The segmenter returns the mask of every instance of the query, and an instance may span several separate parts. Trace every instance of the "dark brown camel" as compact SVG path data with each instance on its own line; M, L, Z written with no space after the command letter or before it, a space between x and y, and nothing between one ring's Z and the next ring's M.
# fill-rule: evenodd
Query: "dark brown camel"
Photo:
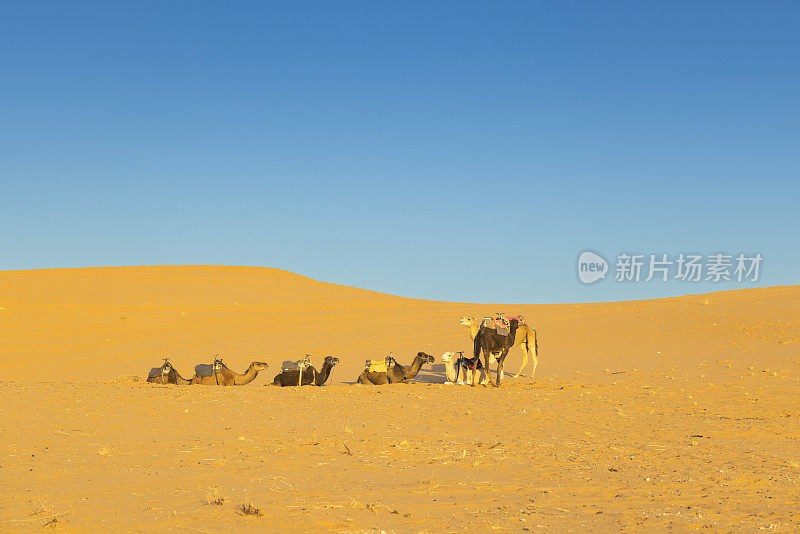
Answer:
M517 329L519 325L518 320L512 318L509 322L509 331L507 335L502 335L498 334L496 329L482 326L476 335L474 341L474 358L478 358L482 350L484 358L484 364L487 374L492 385L499 387L503 370L504 361L508 354L510 348L514 346L514 342ZM489 362L493 352L496 354L499 352L499 356L495 356L497 360L497 381L492 380L491 374L489 372Z
M152 368L149 373L147 380L148 383L167 384L178 384L183 385L191 383L191 380L187 380L181 377L168 360L168 358L164 358L164 364L159 367Z
M298 384L300 376L300 370L284 370L275 376L273 383L274 386L279 386L283 387L287 386L310 385L322 386L326 383L331 373L334 366L340 362L338 358L331 356L327 356L319 372L312 366L306 367L302 374L302 383Z
M357 382L363 384L381 385L399 383L404 383L417 376L421 368L425 363L434 363L434 357L423 352L419 352L412 363L408 367L404 367L391 358L388 364L387 372L371 372L367 369L358 377Z

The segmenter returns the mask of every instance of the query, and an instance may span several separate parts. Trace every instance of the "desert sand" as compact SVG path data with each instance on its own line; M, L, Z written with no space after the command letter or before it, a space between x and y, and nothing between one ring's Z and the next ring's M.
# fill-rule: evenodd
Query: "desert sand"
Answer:
M800 515L800 286L761 288L637 302L550 305L449 303L410 299L321 282L276 269L214 266L162 266L11 271L0 272L0 359L5 379L0 386L0 529L13 532L40 529L138 531L413 532L630 531L799 531ZM471 342L458 317L496 313L523 314L539 334L540 362L536 377L509 378L520 366L521 349L511 350L502 388L446 386L439 358L444 351L470 351ZM239 373L254 359L271 366L249 385L237 387L153 385L145 383L146 373L166 356L186 379L196 363L209 363L215 353ZM391 351L402 364L422 350L437 358L410 384L376 387L352 385L367 358L381 358ZM268 386L283 360L300 358L308 352L318 367L327 354L341 359L326 387L280 388Z

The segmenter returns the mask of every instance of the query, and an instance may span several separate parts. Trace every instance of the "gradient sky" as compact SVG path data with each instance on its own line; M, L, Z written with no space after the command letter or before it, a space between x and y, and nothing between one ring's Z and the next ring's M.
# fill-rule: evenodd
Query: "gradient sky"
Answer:
M538 303L635 299L765 285L800 283L797 231L800 226L800 4L793 2L283 2L115 2L5 1L0 12L0 269L162 264L212 264L274 266L323 280L414 297L461 301ZM609 279L587 287L577 280L576 258L583 249L597 250L613 263L618 253L762 253L764 260L759 283L619 283Z

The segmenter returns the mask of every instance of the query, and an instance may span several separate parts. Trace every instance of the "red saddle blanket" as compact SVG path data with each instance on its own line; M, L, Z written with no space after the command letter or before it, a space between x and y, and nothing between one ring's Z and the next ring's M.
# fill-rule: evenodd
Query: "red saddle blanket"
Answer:
M518 321L518 325L522 325L525 324L523 316L503 316L494 318L490 317L484 317L483 322L483 326L502 330L508 330L510 323L510 319L515 319Z

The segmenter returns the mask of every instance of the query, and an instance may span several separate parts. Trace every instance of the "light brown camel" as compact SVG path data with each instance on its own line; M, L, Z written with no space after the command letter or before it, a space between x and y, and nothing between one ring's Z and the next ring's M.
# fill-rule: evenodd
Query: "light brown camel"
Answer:
M152 368L149 373L147 380L148 383L167 384L189 385L191 381L181 377L177 371L168 360L168 358L164 358L164 364L159 367Z
M404 383L417 376L417 375L424 364L434 362L434 357L423 352L419 352L410 366L404 367L390 357L388 364L387 372L371 372L367 369L358 377L357 382L363 384L381 385L399 383Z
M538 365L538 343L536 331L529 324L523 324L519 326L515 336L513 347L520 346L523 352L523 356L521 368L513 377L517 379L528 363L529 356L533 365L531 377L534 377L536 369ZM474 317L461 317L460 324L468 328L470 337L473 342L481 326L482 320ZM495 360L499 352L491 354Z
M252 362L244 374L238 374L232 371L218 360L211 367L213 372L208 376L198 376L198 372L202 366L197 366L195 375L191 380L191 384L214 385L222 385L226 386L235 385L246 385L253 381L257 376L259 372L268 368L268 364L261 362ZM200 374L206 374L201 371Z

